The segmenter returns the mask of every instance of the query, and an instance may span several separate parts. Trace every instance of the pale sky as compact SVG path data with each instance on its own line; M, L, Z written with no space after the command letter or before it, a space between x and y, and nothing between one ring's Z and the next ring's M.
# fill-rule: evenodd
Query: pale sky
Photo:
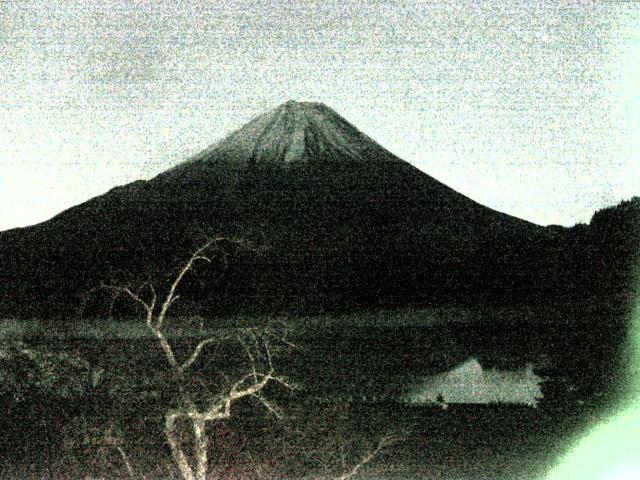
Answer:
M264 1L96 1L0 0L0 230L36 223L119 184L150 177L198 152L259 114L289 99L324 102L395 154L482 204L542 224L587 222L594 210L640 193L640 3L628 1L520 1L448 2L324 0L320 2Z

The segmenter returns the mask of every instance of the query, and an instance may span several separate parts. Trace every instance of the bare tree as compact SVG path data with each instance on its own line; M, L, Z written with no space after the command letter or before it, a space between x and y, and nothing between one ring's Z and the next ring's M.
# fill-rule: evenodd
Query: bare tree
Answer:
M176 405L168 410L165 415L164 433L179 471L184 480L205 480L209 468L207 424L229 418L234 403L245 398L254 398L273 414L280 416L280 410L261 394L269 383L277 383L287 388L293 388L290 384L273 372L272 346L275 341L286 341L286 332L279 336L253 328L249 328L235 334L226 336L215 335L203 339L180 360L165 333L165 320L170 309L180 297L177 292L185 276L194 270L196 263L212 263L211 251L222 242L230 242L247 246L245 242L218 236L206 240L178 269L165 294L160 295L152 281L145 281L136 286L104 284L100 286L111 291L114 299L124 294L142 306L145 312L146 326L157 340L166 360L169 369L179 386ZM197 395L182 387L205 348L226 340L235 340L241 345L249 365L247 370L214 395L208 395L203 402L201 392ZM191 455L186 452L177 433L178 422L185 422L191 426L194 449Z

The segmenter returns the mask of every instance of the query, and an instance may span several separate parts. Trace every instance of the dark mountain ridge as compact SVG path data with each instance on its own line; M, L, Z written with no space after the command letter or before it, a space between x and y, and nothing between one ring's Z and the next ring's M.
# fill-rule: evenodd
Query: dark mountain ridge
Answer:
M515 301L549 293L554 264L564 253L549 253L551 244L562 250L565 234L486 208L422 172L390 153L323 104L288 102L256 118L196 156L150 180L134 182L78 205L39 225L0 233L0 314L7 316L72 316L98 283L166 274L202 240L203 232L243 238L265 247L262 255L233 250L222 278L219 264L200 274L200 281L184 285L196 300L182 308L203 309L209 313L367 308L448 301ZM99 316L102 307L95 305L88 312Z

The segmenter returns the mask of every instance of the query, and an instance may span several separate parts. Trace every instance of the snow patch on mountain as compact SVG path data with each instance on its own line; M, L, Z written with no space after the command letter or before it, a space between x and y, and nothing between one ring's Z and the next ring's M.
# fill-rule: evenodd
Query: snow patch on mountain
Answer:
M181 169L188 165L221 161L249 162L253 164L290 164L303 163L321 158L340 158L358 162L365 162L374 158L378 161L402 161L357 129L332 109L321 103L288 101L276 108L259 116L194 157L177 167Z

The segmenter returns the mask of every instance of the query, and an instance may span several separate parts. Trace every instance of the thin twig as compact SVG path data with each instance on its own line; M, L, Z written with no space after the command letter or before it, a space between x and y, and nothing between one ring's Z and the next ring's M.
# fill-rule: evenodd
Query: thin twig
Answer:
M374 450L370 451L364 455L362 459L347 472L343 473L340 477L337 477L337 480L347 480L352 477L355 476L362 467L372 461L383 448L389 445L395 441L395 438L390 436L384 436L380 441Z
M200 341L190 356L181 366L182 370L186 370L196 361L204 347L209 344L215 342L219 343L230 337L226 336L221 338L211 337L204 340Z
M117 451L118 451L125 466L130 477L130 478L134 479L136 477L135 472L133 468L127 455L120 445L116 445L115 447Z

